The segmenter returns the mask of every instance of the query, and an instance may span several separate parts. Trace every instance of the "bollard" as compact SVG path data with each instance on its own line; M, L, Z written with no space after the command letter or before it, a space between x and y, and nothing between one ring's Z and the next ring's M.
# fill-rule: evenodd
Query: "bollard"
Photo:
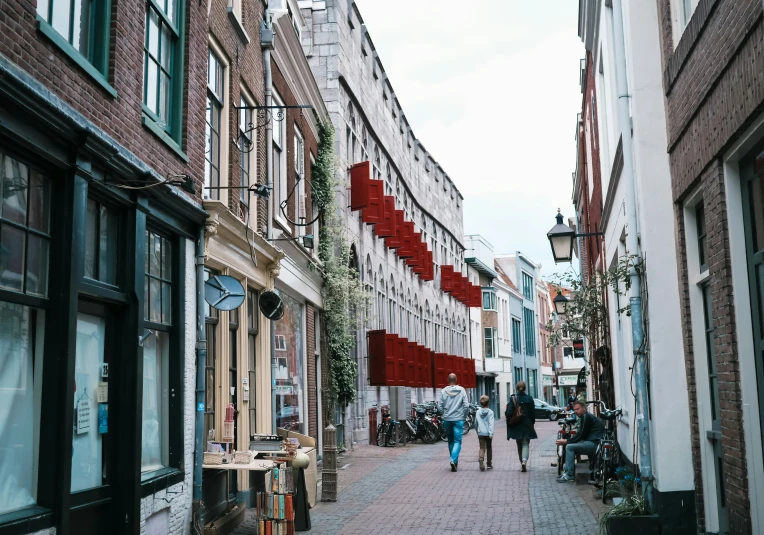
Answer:
M337 459L336 436L336 429L331 423L324 429L323 440L323 459L322 482L322 501L326 501L337 502Z

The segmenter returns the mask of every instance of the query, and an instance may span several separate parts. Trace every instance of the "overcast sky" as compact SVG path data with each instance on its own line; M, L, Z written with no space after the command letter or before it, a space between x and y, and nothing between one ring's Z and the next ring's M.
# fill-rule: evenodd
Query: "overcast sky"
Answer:
M415 134L464 195L464 234L482 234L494 247L496 254L521 251L543 265L544 275L565 270L565 264L555 268L546 234L555 223L554 217L559 206L565 216L573 216L571 174L575 167L576 114L580 111L579 63L585 52L577 33L577 0L355 0L401 106Z

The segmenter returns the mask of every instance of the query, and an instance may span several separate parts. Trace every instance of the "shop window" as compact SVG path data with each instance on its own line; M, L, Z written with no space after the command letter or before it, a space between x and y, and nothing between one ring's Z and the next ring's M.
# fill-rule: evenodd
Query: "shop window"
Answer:
M273 408L274 426L284 428L288 426L290 430L300 433L306 433L304 413L303 366L304 343L303 310L302 304L283 292L277 292L283 301L285 311L283 319L273 324L276 343L275 352L273 392Z
M256 344L258 332L258 298L256 290L248 289L247 296L247 320L248 342L248 394L249 402L248 406L249 418L249 431L251 435L257 432L256 417L256 411L257 407L256 400L256 362L257 348Z
M224 67L219 59L212 50L208 50L208 70L206 116L206 133L204 197L212 199L219 199L220 195L221 153L225 144L221 142L221 135L224 100Z
M144 278L145 294L144 324L147 331L144 335L143 352L142 452L141 459L141 471L143 474L169 465L169 398L170 380L169 373L170 353L169 332L172 326L171 304L172 294L172 246L168 240L151 230L146 230L146 261Z
M114 285L117 285L117 267L119 258L117 253L118 229L118 218L115 212L94 200L88 199L85 244L84 273L85 277Z
M0 153L0 197L1 201L0 206L0 288L39 297L48 297L48 272L50 241L50 181L37 171L10 156Z
M182 104L183 50L181 36L183 3L174 0L147 1L146 8L144 53L143 111L146 116L144 124L154 123L150 127L164 139L173 141L178 148L180 143L182 124L181 108Z
M97 394L100 382L104 381L104 367L108 362L106 358L106 318L83 313L77 315L77 332L74 385L74 427L72 439L71 493L109 484L109 472L106 468L108 457L108 442L98 428L98 413L101 404L97 402ZM144 438L148 434L144 426ZM159 430L158 426L153 429L155 433Z
M44 324L44 312L35 308L0 300L0 453L0 515L34 505L37 497L38 445L42 383Z
M238 379L238 361L237 357L238 341L239 315L237 308L228 312L229 320L229 403L233 405L235 411L239 411L238 402L239 398ZM238 418L234 418L234 439L233 446L236 450L237 442Z

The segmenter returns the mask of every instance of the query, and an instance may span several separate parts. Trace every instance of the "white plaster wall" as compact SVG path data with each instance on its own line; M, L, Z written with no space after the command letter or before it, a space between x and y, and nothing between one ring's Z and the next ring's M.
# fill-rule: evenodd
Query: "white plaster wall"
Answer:
M650 381L652 404L651 436L656 487L662 492L692 489L694 484L691 458L689 410L680 309L675 235L673 231L674 220L669 163L667 151L666 124L662 82L658 13L654 5L642 2L624 2L627 35L627 68L630 85L634 139L633 144L641 247L647 263L647 279L649 294L648 308L650 336Z
M196 329L196 275L194 261L195 244L193 240L186 240L186 257L185 290L188 300L186 304L185 327L184 400L184 464L185 476L183 481L164 490L141 499L140 508L141 519L140 523L141 535L145 535L147 519L157 512L169 509L169 520L165 533L171 535L190 534L191 518L192 489L195 415L196 356L195 351Z

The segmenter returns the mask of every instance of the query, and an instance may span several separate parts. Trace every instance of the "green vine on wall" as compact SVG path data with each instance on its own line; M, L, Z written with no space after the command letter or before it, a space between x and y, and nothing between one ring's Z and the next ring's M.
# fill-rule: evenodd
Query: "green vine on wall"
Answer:
M328 381L328 391L325 400L328 406L328 414L333 414L333 408L338 405L344 408L356 399L357 364L351 356L356 343L356 330L359 312L364 310L369 298L361 283L357 271L351 265L351 252L345 226L338 206L336 193L339 183L336 178L334 152L334 130L331 124L319 122L318 154L313 172L313 199L324 213L320 222L318 253L324 283L322 293L324 306L323 317L323 335L328 357L329 376Z

